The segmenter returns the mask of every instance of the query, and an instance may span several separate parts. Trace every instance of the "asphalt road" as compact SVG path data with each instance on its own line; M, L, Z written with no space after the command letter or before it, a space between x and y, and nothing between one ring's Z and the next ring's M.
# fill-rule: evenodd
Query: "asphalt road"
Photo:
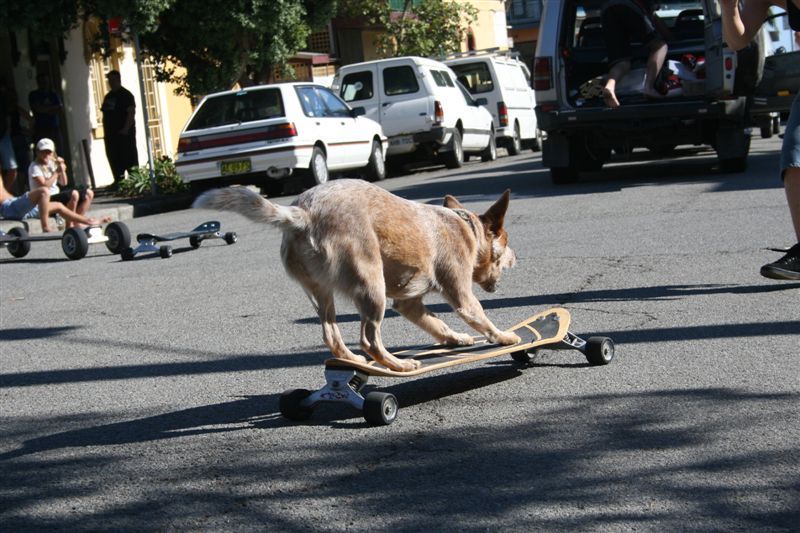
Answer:
M175 256L122 262L98 245L81 261L66 261L57 242L35 243L29 256L20 260L0 252L0 530L198 530L363 531L595 530L706 531L797 530L800 518L800 284L760 278L759 266L780 256L763 248L792 244L788 210L777 175L779 139L754 140L749 172L737 176L717 173L713 153L682 150L676 160L618 162L572 186L552 186L539 158L530 152L490 164L470 163L459 171L429 170L384 181L385 188L420 202L438 202L449 192L475 210L485 209L507 187L514 194L507 223L519 260L495 294L478 293L492 320L502 328L547 307L564 306L572 313L575 334L611 336L617 343L616 359L606 367L590 367L578 351L549 351L530 369L503 358L408 380L374 379L369 386L395 393L402 407L392 426L369 428L358 413L332 405L321 406L307 423L288 422L278 413L278 398L284 389L321 387L326 353L316 316L300 288L289 280L279 261L279 233L234 214L186 210L130 220L131 233L185 230L214 217L240 237L235 245L210 240L194 251L178 241ZM382 332L388 347L404 347L429 342L423 333L390 311ZM357 350L358 318L351 303L339 300L338 313L345 340ZM467 330L440 299L430 298L430 307L458 330Z

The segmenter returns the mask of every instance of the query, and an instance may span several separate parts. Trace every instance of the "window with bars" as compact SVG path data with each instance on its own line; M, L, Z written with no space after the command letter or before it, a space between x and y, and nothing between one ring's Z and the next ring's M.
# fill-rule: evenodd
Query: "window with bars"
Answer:
M164 155L164 145L161 124L161 113L157 89L154 65L148 60L144 60L141 69L143 78L144 94L145 100L143 105L146 106L148 121L147 126L152 144L152 148L154 157L158 158Z

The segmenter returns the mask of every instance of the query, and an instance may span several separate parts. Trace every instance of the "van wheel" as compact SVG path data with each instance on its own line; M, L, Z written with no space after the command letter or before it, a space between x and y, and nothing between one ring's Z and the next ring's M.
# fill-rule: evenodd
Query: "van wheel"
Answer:
M326 160L324 152L318 146L314 146L312 153L307 178L307 186L311 187L325 183L329 180L329 174Z
M489 143L487 147L481 154L481 161L486 162L495 161L497 158L497 153L496 140L494 132L490 133Z
M461 134L459 130L455 129L452 135L451 150L443 154L443 160L446 168L453 169L462 168L464 157Z
M521 148L521 140L519 127L518 123L515 122L513 135L508 142L507 147L508 154L512 156L520 154Z
M381 181L386 178L386 168L381 145L377 140L373 140L369 161L366 170L367 179L372 182Z
M540 129L536 126L535 133L535 137L532 142L531 147L533 152L538 152L542 150L543 139L543 135Z

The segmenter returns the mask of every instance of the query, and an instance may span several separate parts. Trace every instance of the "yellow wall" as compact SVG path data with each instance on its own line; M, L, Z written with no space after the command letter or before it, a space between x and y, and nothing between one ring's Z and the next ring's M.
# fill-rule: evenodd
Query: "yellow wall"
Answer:
M174 92L176 85L171 83L165 83L164 97L168 111L168 122L166 130L169 132L169 146L171 150L168 153L172 158L177 151L180 133L193 111L190 98L183 96L177 96ZM183 67L177 69L177 74L183 75Z
M477 20L471 25L475 38L476 50L498 47L505 49L509 48L507 42L505 7L503 0L471 0L469 3L478 10ZM462 52L467 50L466 43L462 43ZM502 33L498 35L499 26L502 26ZM499 24L497 20L503 20Z

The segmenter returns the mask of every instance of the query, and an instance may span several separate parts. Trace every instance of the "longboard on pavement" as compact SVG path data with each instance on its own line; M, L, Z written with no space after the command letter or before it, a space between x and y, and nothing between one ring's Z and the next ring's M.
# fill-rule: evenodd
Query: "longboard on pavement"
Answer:
M24 257L29 253L32 242L61 240L62 250L69 259L76 260L85 257L91 244L105 243L108 250L114 254L120 254L130 246L130 233L126 225L121 222L112 222L106 226L105 231L99 226L92 226L84 228L69 228L62 233L49 233L38 235L29 235L24 227L14 227L7 233L0 231L0 246L6 247L11 255L18 258Z
M574 349L583 353L591 366L607 365L614 358L614 342L608 337L594 337L584 340L569 331L571 319L569 312L562 308L552 308L534 315L508 329L521 337L521 342L510 346L491 344L481 337L476 337L473 346L450 347L439 344L395 353L396 357L417 360L422 366L414 371L402 372L389 369L374 361L362 363L332 358L325 361L326 385L317 391L298 389L288 390L280 397L280 410L283 416L291 420L304 420L311 416L314 406L320 402L338 402L347 404L361 411L369 425L389 425L397 417L398 405L397 399L390 393L374 391L362 396L361 391L371 375L389 378L418 376L451 367L475 362L509 354L517 362L527 366L533 362L539 349Z
M121 255L123 260L133 259L138 253L149 252L158 253L162 259L172 257L172 247L168 245L159 245L158 243L173 241L188 238L192 248L198 248L203 240L210 239L224 239L227 244L234 244L237 240L236 232L220 233L221 226L219 221L208 221L187 232L175 232L162 235L149 233L141 233L137 235L138 246L134 249L130 247L123 251Z

